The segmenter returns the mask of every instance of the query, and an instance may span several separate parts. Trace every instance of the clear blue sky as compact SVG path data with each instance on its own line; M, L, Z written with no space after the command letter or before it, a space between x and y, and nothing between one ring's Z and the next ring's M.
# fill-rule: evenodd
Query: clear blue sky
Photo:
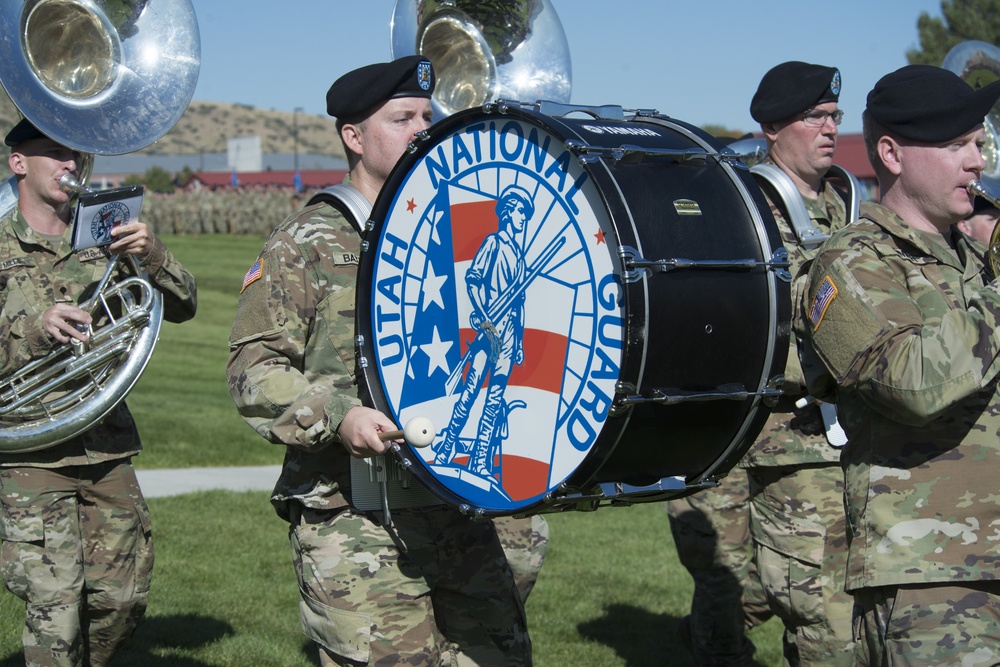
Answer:
M569 40L573 74L573 104L617 104L627 108L651 108L695 125L713 124L747 131L757 129L748 112L749 102L762 75L774 65L787 60L801 60L839 67L844 79L840 105L846 114L841 131L859 132L866 95L881 76L906 64L905 50L919 47L916 22L922 11L940 18L940 0L682 0L551 0ZM325 114L325 91L340 74L365 64L390 60L390 20L396 0L292 0L288 2L193 0L201 32L202 65L194 100L246 104L259 108Z

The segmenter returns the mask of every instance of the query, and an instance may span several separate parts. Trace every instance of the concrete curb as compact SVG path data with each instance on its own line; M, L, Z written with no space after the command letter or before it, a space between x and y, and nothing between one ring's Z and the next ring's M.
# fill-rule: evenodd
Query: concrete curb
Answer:
M202 468L164 469L137 470L136 472L143 495L147 498L171 496L198 491L218 489L233 491L242 491L257 490L271 492L280 474L280 465L270 466L222 467Z

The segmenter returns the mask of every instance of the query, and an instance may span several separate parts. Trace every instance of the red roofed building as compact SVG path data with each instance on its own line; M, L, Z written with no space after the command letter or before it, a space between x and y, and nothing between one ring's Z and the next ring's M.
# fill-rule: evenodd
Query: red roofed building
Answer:
M294 170L269 170L256 172L196 172L187 187L217 189L231 189L234 184L234 175L239 188L283 187L294 188ZM301 189L310 190L321 189L342 182L348 170L300 170Z

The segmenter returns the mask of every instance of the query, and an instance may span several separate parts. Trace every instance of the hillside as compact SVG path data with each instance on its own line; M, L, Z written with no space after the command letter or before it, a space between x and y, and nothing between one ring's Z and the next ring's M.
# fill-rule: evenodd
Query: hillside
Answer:
M139 153L171 155L180 154L198 154L204 152L226 152L228 138L260 135L263 153L294 153L293 125L297 125L299 138L298 149L300 154L312 153L344 157L343 149L337 136L334 119L330 117L270 110L262 110L244 105L193 101L175 126L162 138ZM0 91L0 126L4 134L19 118L18 112L7 96ZM5 158L0 164L0 176L6 178L9 174Z

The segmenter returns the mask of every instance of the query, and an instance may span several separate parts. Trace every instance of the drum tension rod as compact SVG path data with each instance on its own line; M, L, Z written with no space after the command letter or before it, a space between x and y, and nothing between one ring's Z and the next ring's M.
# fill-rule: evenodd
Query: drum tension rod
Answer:
M791 277L789 272L790 264L785 247L780 248L774 252L771 259L765 262L750 258L729 260L696 260L680 258L671 258L655 260L648 260L640 256L636 248L628 246L620 246L618 253L623 262L624 271L622 277L624 281L630 283L639 281L649 273L664 273L677 269L723 269L750 270L761 267L777 271L779 278L785 281L785 274Z
M671 389L653 388L651 396L633 395L623 396L616 398L616 404L622 406L650 403L658 403L666 405L674 405L682 403L721 400L729 400L742 401L752 397L762 397L766 400L779 398L784 394L780 389L769 386L760 391L753 392L749 391L741 384L720 385L715 391L699 392L693 392Z
M618 506L628 506L636 504L662 501L680 497L694 491L713 488L719 486L719 482L714 479L689 482L684 476L663 477L655 482L645 485L637 485L624 482L601 482L590 488L571 488L564 484L546 495L543 502L548 512L561 511L595 511L601 507Z
M618 162L638 162L651 157L663 157L671 159L681 164L703 165L709 157L718 157L718 154L709 153L703 149L695 148L679 150L675 149L655 149L626 144L616 147L593 146L578 140L570 139L563 143L565 147L576 154L579 161L583 164L595 162L604 156Z

